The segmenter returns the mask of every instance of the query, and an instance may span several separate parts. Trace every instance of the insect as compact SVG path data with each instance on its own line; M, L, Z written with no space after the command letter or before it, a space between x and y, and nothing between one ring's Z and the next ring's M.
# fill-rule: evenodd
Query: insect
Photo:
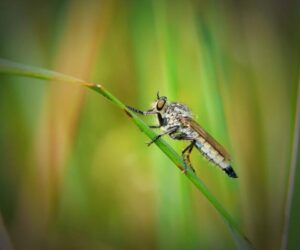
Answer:
M169 102L166 96L160 96L157 92L157 98L150 110L144 111L128 106L126 107L136 113L147 116L148 115L156 115L159 125L150 126L150 128L161 129L161 133L147 143L149 146L159 138L165 135L169 135L172 139L189 141L190 143L182 152L182 156L185 163L191 167L193 171L195 171L191 164L190 155L194 147L196 147L204 157L223 170L229 177L238 178L230 163L230 157L226 150L207 132L192 118L192 113L186 105L176 102Z

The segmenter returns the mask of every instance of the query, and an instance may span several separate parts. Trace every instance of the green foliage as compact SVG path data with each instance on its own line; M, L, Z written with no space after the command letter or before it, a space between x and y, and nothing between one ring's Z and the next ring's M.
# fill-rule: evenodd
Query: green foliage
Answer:
M59 73L52 71L38 68L15 63L0 59L0 74L16 75L57 81L75 83L79 83L99 93L123 110L132 119L139 129L151 139L153 139L156 135L144 122L129 110L127 109L125 105L102 86L97 84L89 83L79 79ZM208 189L200 179L187 165L186 167L181 157L163 140L159 138L155 143L178 168L182 171L186 170L185 174L196 187L210 202L220 214L231 231L234 239L239 249L252 249L251 245L248 239L244 236L242 232L229 214L217 200L209 191Z
M24 63L20 65L1 59L1 70L7 73L0 75L1 88L0 95L0 209L3 220L0 238L10 239L15 249L234 249L233 236L240 247L247 242L239 232L243 231L258 249L294 248L299 245L299 172L299 165L297 93L299 83L300 47L299 21L299 3L282 1L272 5L267 1L241 3L226 1L161 0L141 1L29 1L15 0L14 4L0 3L0 57ZM155 135L145 124L154 124L151 117L138 118L124 107L123 103L146 110L158 91L172 100L187 104L193 112L197 121L225 147L232 157L232 164L240 178L231 180L194 150L191 160L198 176L189 172L183 176L181 158L178 154L187 143L163 138L156 146L146 147L143 140ZM27 65L36 65L68 74L64 75ZM138 132L129 119L133 121L146 135ZM99 97L98 91L112 101ZM181 171L174 171L175 164ZM98 87L89 82L102 84Z

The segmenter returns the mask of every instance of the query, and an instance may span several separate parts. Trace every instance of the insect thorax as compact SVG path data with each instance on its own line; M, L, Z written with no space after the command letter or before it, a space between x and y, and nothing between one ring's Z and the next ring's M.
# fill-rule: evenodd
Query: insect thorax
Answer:
M165 126L162 127L162 130L167 130L171 127L178 126L183 127L183 125L181 122L180 118L185 117L190 117L192 116L191 112L188 107L180 103L174 102L173 102L169 104L162 115L163 119L167 120L166 121Z

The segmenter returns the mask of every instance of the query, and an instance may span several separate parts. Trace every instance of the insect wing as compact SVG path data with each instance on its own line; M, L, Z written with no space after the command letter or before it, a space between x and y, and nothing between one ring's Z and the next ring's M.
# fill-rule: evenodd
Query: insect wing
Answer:
M230 156L223 146L221 145L207 132L195 121L192 118L188 117L183 117L182 120L183 124L184 124L189 127L190 127L194 130L208 143L217 151L227 160L230 160Z

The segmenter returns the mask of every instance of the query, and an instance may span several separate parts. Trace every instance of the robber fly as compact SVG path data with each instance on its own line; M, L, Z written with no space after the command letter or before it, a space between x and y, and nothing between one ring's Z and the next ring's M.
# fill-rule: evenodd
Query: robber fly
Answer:
M177 102L169 102L165 96L160 96L157 92L157 99L150 110L146 111L142 111L132 107L127 106L128 109L139 114L145 115L156 115L158 120L159 125L150 126L150 128L160 128L162 132L146 144L149 146L159 138L165 135L169 135L172 139L190 141L190 143L182 152L183 161L194 170L191 164L190 155L194 147L195 147L201 152L204 157L226 172L229 177L237 178L237 175L231 166L230 161L230 157L226 150L208 133L192 118L192 114L187 106Z

